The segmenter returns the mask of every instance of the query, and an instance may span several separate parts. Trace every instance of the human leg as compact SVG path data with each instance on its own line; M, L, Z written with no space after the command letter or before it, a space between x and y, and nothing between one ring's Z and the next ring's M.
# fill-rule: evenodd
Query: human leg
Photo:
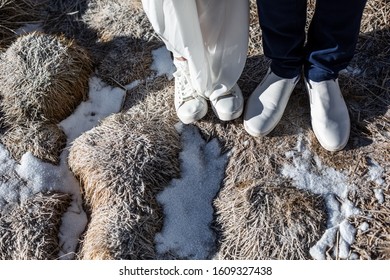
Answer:
M148 17L155 31L164 42L168 50L172 52L175 58L174 61L176 68L174 75L175 79L175 109L180 120L184 123L192 123L204 117L207 112L207 102L202 94L202 88L204 88L206 83L203 78L199 80L204 84L194 83L190 71L190 61L204 59L202 52L197 50L203 48L203 41L200 29L195 0L187 1L184 8L182 1L174 0L163 0L159 1L151 0L142 0L144 10ZM189 53L187 45L191 45L195 51Z
M272 1L258 0L259 19L262 32L264 54L272 60L270 68L265 77L249 98L246 105L244 116L244 126L247 132L253 136L264 136L271 132L281 119L291 94L300 77L303 61L305 34L306 10L306 0L276 0Z
M257 0L259 19L262 35L264 55L272 60L271 65L271 70L277 75L284 78L293 78L300 74L302 67L304 54L305 32L307 0Z
M307 44L305 48L305 77L316 82L337 78L339 71L347 67L353 57L358 37L362 15L367 0L317 0L315 12L309 30Z
M180 0L164 0L160 1L148 0L143 0L144 8L154 28L163 40L169 50L173 52L175 57L182 57L186 58L186 63L178 63L179 59L175 59L175 65L178 64L187 66L188 75L178 75L174 77L185 77L189 80L185 85L191 85L199 95L207 99L212 97L212 106L218 117L223 120L232 120L241 114L243 106L243 100L241 92L236 85L244 67L247 53L249 17L249 5L247 0L227 0L223 1L203 0L184 1Z
M309 29L307 47L306 45L305 79L310 99L311 113L311 122L313 130L319 142L326 150L333 151L337 151L343 149L346 145L348 141L350 132L350 120L347 107L343 98L338 82L338 74L340 70L346 68L353 56L359 32L361 19L366 0L317 0L315 13Z
M208 85L206 89L205 94L210 100L212 108L218 118L224 121L228 121L236 118L240 116L243 110L244 102L241 91L237 84L239 78L245 65L248 50L249 28L249 4L248 0L226 0L222 1L208 0L196 0L200 25L205 46L204 53L207 61Z

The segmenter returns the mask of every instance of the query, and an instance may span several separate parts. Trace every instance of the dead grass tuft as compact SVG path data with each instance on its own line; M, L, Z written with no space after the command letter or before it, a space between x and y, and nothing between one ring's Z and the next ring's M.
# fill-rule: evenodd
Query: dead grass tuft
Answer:
M99 38L104 42L110 41L117 37L125 37L137 39L149 42L155 40L155 34L145 14L142 9L141 1L135 0L126 1L114 0L92 0L88 2L88 7L83 17L85 23L99 34Z
M89 2L83 20L88 27L96 32L98 37L98 47L103 50L104 54L97 63L97 73L104 81L114 86L124 86L138 79L144 79L152 74L150 68L152 61L152 50L162 45L162 41L158 40L148 19L142 9L141 1L136 0L130 1L122 1L94 0Z
M86 48L90 53L99 76L106 82L113 86L124 86L136 79L143 78L150 75L151 51L163 44L157 38L148 19L142 9L141 1L137 0L127 1L94 0L90 1L82 0L55 0L47 7L46 12L47 16L44 25L44 30L49 33L54 34L64 34L66 37L74 39L82 46Z
M66 211L71 201L71 197L69 194L55 193L39 193L19 205L13 205L8 212L0 214L0 259L5 260L42 260L57 259L60 251L60 246L58 237L62 216Z
M133 39L119 38L110 43L110 48L105 57L99 63L96 68L97 75L110 85L123 87L136 80L140 80L144 79L152 74L151 67L153 60L150 48L145 48L145 44Z
M154 234L161 229L162 214L155 197L165 184L178 173L179 166L177 162L180 142L178 135L172 126L165 126L162 121L153 118L145 112L141 114L134 114L130 111L126 113L116 114L103 121L101 125L86 133L77 139L70 150L69 163L74 174L80 179L85 200L92 213L90 222L82 244L81 258L86 259L102 258L106 259L155 259L154 244Z
M361 213L359 216L354 217L351 221L354 226L358 229L355 242L352 246L352 249L359 254L360 259L368 259L372 260L379 259L387 260L390 259L390 205L389 201L390 195L388 188L383 191L385 201L381 203L378 203L373 194L376 187L375 184L368 184L371 190L361 188L357 191L356 196Z
M41 15L41 9L43 5L46 0L39 1L31 0L0 0L0 50L4 49L17 37L16 30L23 25L27 23L33 22L38 20Z
M24 124L28 121L48 121L56 123L62 120L72 113L76 106L88 96L88 82L92 69L89 57L85 50L79 47L74 42L61 37L37 33L33 33L21 37L1 55L0 66L0 94L2 98L1 104L4 115L4 121L6 125Z
M55 124L38 122L34 123L29 123L25 126L13 126L0 137L0 141L4 144L15 160L20 161L22 156L27 152L31 152L36 157L44 161L54 164L59 164L60 160L60 155L66 144L67 139L65 133Z
M56 35L60 34L76 40L78 44L82 45L84 47L92 46L96 42L97 38L96 32L88 28L85 24L82 19L83 14L86 12L89 0L51 0L44 10L45 19L43 25L45 32Z
M321 199L285 185L274 186L270 183L252 182L243 182L233 187L224 187L215 206L219 209L217 221L222 225L222 234L218 258L223 259L247 260L252 259L310 259L308 252L310 248L318 239L325 226L324 222L326 218L322 210L324 206Z

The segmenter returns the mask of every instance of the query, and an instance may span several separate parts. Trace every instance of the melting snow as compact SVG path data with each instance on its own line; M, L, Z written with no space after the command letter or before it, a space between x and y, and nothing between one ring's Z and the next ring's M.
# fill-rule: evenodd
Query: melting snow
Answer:
M215 235L210 226L213 219L213 211L212 202L220 187L224 177L225 168L228 158L228 154L221 154L221 150L216 138L207 143L203 140L197 129L193 126L176 127L181 134L183 149L180 155L181 165L181 178L172 180L171 184L163 191L158 196L158 201L163 206L165 216L163 230L155 237L156 247L159 254L172 252L181 258L190 259L205 259L209 257L213 250L215 245Z
M80 235L84 230L87 223L87 217L82 207L82 203L79 184L70 171L67 163L68 149L64 150L61 155L61 160L58 166L43 162L35 157L29 152L23 155L19 163L13 160L4 146L0 145L0 177L9 179L0 181L0 211L9 204L19 203L39 192L56 191L71 194L73 199L70 206L67 210L62 219L62 224L60 228L59 240L61 247L60 258L65 259L73 259L76 248L79 241ZM81 103L72 115L60 123L60 125L68 137L68 148L72 141L86 131L97 125L99 121L107 116L120 110L125 95L125 91L117 88L110 87L96 77L91 77L89 84L89 99Z
M359 211L347 197L348 191L352 189L352 186L348 184L347 177L342 173L332 168L325 166L316 155L313 155L310 150L305 147L302 134L298 140L296 150L286 153L286 157L292 159L292 164L286 164L282 170L282 175L292 179L294 186L300 189L305 190L323 197L326 204L328 217L327 225L327 229L320 240L310 249L311 256L315 259L326 259L326 253L329 248L336 248L336 241L337 233L340 233L338 249L332 253L343 259L349 258L349 249L355 238L356 230L348 221L348 218L359 213Z

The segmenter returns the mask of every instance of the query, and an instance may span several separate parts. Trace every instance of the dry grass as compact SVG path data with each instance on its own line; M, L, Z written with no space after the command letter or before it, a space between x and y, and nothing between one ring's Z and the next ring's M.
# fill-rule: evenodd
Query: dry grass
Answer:
M83 17L84 22L91 28L96 31L103 42L111 41L116 37L125 37L143 40L146 41L152 41L155 37L152 27L142 9L141 1L135 0L124 1L116 0L92 0L88 2L88 7Z
M18 36L14 31L24 24L36 21L39 19L41 11L40 9L46 0L39 1L31 0L0 0L0 50L4 49Z
M14 126L1 135L0 140L10 153L15 160L20 161L22 156L27 152L31 152L36 157L44 161L59 165L60 159L60 155L66 144L67 139L65 133L55 124L40 122L35 123L29 123L25 126Z
M361 259L390 259L390 194L389 189L390 173L390 117L389 113L390 95L390 2L386 0L368 0L362 21L361 32L355 56L349 69L341 74L340 82L349 110L352 122L351 137L346 149L336 153L330 153L321 148L310 128L309 104L302 82L296 88L280 123L268 137L254 139L245 132L241 119L226 123L219 121L211 111L203 120L196 123L206 139L218 138L225 150L232 150L222 188L215 200L215 228L219 235L219 250L216 257L222 259L309 259L308 249L320 238L325 229L326 213L321 198L294 188L291 182L282 177L281 170L286 162L285 153L294 149L300 135L310 140L308 148L325 165L345 174L356 188L348 196L361 211L360 215L351 217L350 221L358 230L350 252L358 254ZM155 233L160 230L163 217L155 196L171 178L179 175L178 154L181 142L172 126L178 121L173 104L173 82L157 76L153 81L147 80L128 93L123 113L112 116L97 127L76 140L70 154L69 162L72 169L80 180L87 208L90 212L90 223L81 244L80 259L152 259L156 257L153 242ZM112 85L122 86L136 79L145 79L149 76L150 50L160 45L140 7L133 6L140 1L77 0L55 0L46 8L47 16L44 30L72 38L92 51L99 74ZM250 36L248 58L243 74L238 82L246 99L261 80L270 62L262 53L261 32L258 25L255 1L251 0ZM379 185L371 180L369 172L372 159L384 169L382 176L385 184ZM383 190L384 203L379 203L375 197L373 189ZM312 18L315 1L309 0L308 15ZM3 239L0 244L7 245L11 239ZM369 228L359 227L366 222Z
M82 17L86 10L88 5L89 0L51 0L44 10L44 18L43 27L44 31L50 34L58 35L60 34L68 38L76 40L78 44L84 47L92 47L96 42L98 34L86 26L82 19Z
M152 71L150 67L152 63L152 56L151 49L145 48L145 44L138 43L133 39L120 38L122 39L117 39L110 43L110 49L105 56L97 66L96 71L97 75L110 85L115 86L123 87L136 80L141 80L151 75Z
M0 214L0 260L40 260L57 259L60 248L58 236L62 216L66 211L71 201L71 196L67 194L55 193L47 193L45 194L39 193L19 205L13 205L8 212Z
M301 192L294 188L282 185L276 186L259 181L257 184L248 182L248 186L244 183L223 189L215 205L219 213L217 222L222 225L218 259L239 259L243 260L254 259L310 259L309 250L320 237L320 233L324 230L326 217L322 209L322 200L309 194Z
M91 212L90 222L82 243L80 258L85 259L155 259L154 244L154 234L161 229L162 221L162 215L161 210L156 200L156 195L169 180L178 173L178 163L179 139L178 135L172 126L162 126L163 121L147 115L135 114L129 112L114 115L104 120L101 125L86 133L77 139L70 150L69 164L73 172L81 181L83 194L88 208Z
M1 55L0 66L0 94L2 98L1 108L4 114L4 121L6 125L24 124L28 121L47 121L55 123L61 121L71 114L77 105L87 97L88 91L88 82L92 69L88 53L73 42L64 38L40 33L32 33L19 38Z
M390 206L388 202L390 195L389 189L384 190L384 195L387 202L380 204L373 196L373 191L376 187L375 184L367 184L371 189L361 189L356 193L358 205L362 212L361 215L354 217L351 221L354 226L358 229L356 240L352 246L352 250L358 253L361 259L377 259L390 260ZM367 228L361 227L366 223L368 227Z
M141 1L123 1L93 0L88 3L88 8L83 16L83 20L87 26L97 33L99 42L106 51L104 55L97 64L97 74L106 82L114 86L123 86L139 79L143 79L151 74L150 68L152 61L151 51L163 44L157 40L151 25L142 9Z
M128 1L90 0L92 1L80 0L74 0L70 1L62 0L56 0L47 7L46 12L47 16L44 25L44 30L52 34L64 34L66 37L75 39L79 44L89 50L98 71L97 75L110 85L117 86L123 86L135 80L150 74L151 51L162 44L156 37L148 20L143 11L139 0Z

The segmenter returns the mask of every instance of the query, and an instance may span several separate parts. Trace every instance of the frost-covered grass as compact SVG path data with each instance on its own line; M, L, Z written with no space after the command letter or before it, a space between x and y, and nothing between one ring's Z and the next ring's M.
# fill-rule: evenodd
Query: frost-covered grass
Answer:
M340 165L347 168L336 168L339 163L330 156L318 153L302 134L295 148L283 151L284 144L293 138L274 136L276 146L267 146L271 151L268 159L258 158L246 158L239 162L228 162L228 155L221 153L222 144L212 137L205 141L194 126L180 127L183 149L180 155L181 167L181 177L173 180L157 198L164 211L164 227L155 237L156 249L161 256L189 259L210 258L218 240L211 226L214 218L213 207L214 198L224 186L224 176L232 170L225 170L226 165L258 163L250 171L256 174L267 174L262 178L254 178L266 182L279 176L300 191L321 197L325 203L325 208L319 210L327 213L326 229L309 252L314 259L343 258L347 259L372 257L368 251L380 245L383 251L390 247L384 240L390 241L388 213L389 209L388 198L389 191L387 149L389 134L388 94L389 90L387 45L389 41L389 1L375 0L368 3L362 23L362 36L359 41L356 57L351 65L342 73L353 126L350 144L352 150L341 152L333 156L341 161ZM79 183L69 171L66 160L69 147L78 136L94 127L105 117L120 110L126 90L131 90L144 82L152 84L155 78L166 75L171 80L174 69L170 55L164 47L152 51L153 61L151 68L155 74L142 80L136 80L120 88L111 87L97 77L92 77L89 82L89 99L81 104L72 115L58 125L66 132L68 140L67 145L61 156L60 165L56 166L40 161L30 153L26 153L19 163L12 159L4 147L0 145L0 212L9 205L22 203L39 192L57 191L73 195L71 205L63 217L59 235L61 250L59 258L70 259L75 257L74 253L80 237L87 223L87 217L82 207ZM261 78L259 69L265 68L258 27L255 21L251 23L250 59L241 82L244 94L249 94ZM221 125L215 121L211 126L223 128L229 139L237 138L236 145L243 136L229 131L241 129L239 125ZM32 23L16 30L15 35L44 29L38 24ZM253 148L252 141L245 138L245 144L236 146L242 151ZM351 254L351 249L359 239L359 234L361 239L359 255ZM249 219L237 232L244 231L257 224ZM361 185L353 185L357 171L362 173ZM348 195L354 192L367 195L360 201ZM246 188L245 182L237 181L237 188ZM367 136L372 143L367 144L360 140ZM249 244L257 244L249 237L244 241ZM105 39L112 38L114 33L106 32ZM260 164L264 164L269 170L262 172ZM256 11L252 8L251 15L256 18ZM251 173L241 177L251 179ZM219 134L214 131L207 137ZM284 160L278 162L280 153ZM368 204L360 207L365 199ZM133 28L128 25L127 32ZM345 162L351 159L357 162ZM254 247L254 251L263 249Z
M70 171L67 164L68 149L62 151L60 165L58 166L43 162L35 157L29 152L24 154L20 162L14 161L4 147L0 145L0 175L4 178L10 177L12 179L1 181L0 190L0 211L9 204L20 203L40 192L57 191L63 193L68 193L72 195L72 203L63 217L59 235L61 250L59 258L74 258L74 253L78 244L81 233L83 232L87 223L87 218L82 206L82 201L79 184ZM125 91L105 85L99 78L91 77L89 84L90 88L88 100L80 104L74 113L59 124L64 130L68 138L68 148L72 141L84 132L95 126L105 117L120 110L124 97Z
M311 248L310 253L314 259L326 259L326 254L329 248L336 248L333 254L338 257L345 259L349 257L350 246L354 240L356 232L355 228L347 221L350 216L359 214L359 211L348 198L348 192L353 187L349 184L346 176L341 172L329 167L323 165L318 157L314 155L305 145L303 141L303 137L299 137L296 151L287 152L286 157L292 159L292 164L286 164L282 170L282 175L292 179L293 185L300 189L310 192L314 194L323 196L326 204L328 218L327 229L315 246ZM338 231L340 235L339 245L336 240ZM312 164L314 159L315 165Z

